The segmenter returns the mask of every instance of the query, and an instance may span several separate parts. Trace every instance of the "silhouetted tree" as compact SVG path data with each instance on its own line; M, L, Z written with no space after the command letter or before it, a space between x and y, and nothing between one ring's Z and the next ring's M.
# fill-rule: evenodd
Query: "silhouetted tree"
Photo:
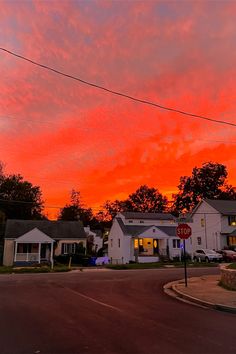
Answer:
M174 203L173 207L173 211L178 213L191 211L203 198L216 199L236 199L236 191L232 186L227 184L227 177L228 173L225 165L219 163L209 162L205 162L200 168L194 167L191 176L184 176L180 177L180 183L178 186L179 190L177 194L173 194Z
M117 200L113 201L107 201L103 206L105 211L105 215L108 219L113 217L119 212L129 211L138 212L162 212L166 210L168 201L166 197L161 194L156 188L151 188L146 185L142 185L133 193L129 195L127 199L122 201Z
M87 208L84 204L81 199L81 194L80 192L73 189L71 193L71 199L70 204L66 204L63 208L61 208L58 216L58 220L75 221L76 221L80 220L83 224L84 226L89 225L90 225L90 223L94 218L93 213L91 208Z
M129 195L129 196L125 203L126 205L126 210L128 211L141 212L151 212L149 213L161 212L165 211L167 207L167 198L160 193L157 188L151 188L146 185L142 185L133 193Z
M105 210L101 213L100 214L100 218L102 215L103 219L108 221L114 218L117 213L120 212L127 210L127 208L126 201L121 201L117 200L113 201L107 200L102 206L102 208Z
M29 182L25 180L21 175L4 175L4 173L0 173L0 208L1 212L5 214L7 220L12 218L19 219L39 219L44 218L42 214L43 207L42 194L39 186L34 186Z

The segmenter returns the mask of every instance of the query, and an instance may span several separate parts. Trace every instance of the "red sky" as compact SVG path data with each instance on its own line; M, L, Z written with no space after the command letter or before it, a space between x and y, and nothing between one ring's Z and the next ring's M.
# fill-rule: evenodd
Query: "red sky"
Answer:
M123 198L143 184L155 187L170 197L175 192L180 176L191 174L192 168L208 161L224 163L228 169L230 183L236 184L236 128L200 120L133 102L95 89L36 67L0 51L0 152L0 158L6 165L6 173L19 173L34 184L40 185L47 206L63 206L69 199L71 188L80 190L84 201L90 206L98 207L107 199ZM97 84L140 98L190 112L236 123L236 71L235 67L236 57L236 1L185 2L163 1L8 1L2 0L0 8L0 46L67 73ZM52 216L58 209L49 209Z

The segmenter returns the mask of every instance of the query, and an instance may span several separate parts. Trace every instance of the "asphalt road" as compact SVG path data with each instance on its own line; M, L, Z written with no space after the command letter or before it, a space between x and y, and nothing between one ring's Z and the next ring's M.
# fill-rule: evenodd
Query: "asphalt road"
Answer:
M217 353L227 354L236 353L236 315L208 309L204 309L180 302L163 293L162 286L169 281L183 278L183 269L170 269L158 270L120 271L91 271L75 273L4 275L0 275L0 354L28 354L32 353L49 354L81 354L85 353L94 354L126 354L159 354L189 354L196 353L200 354ZM189 275L212 274L216 273L217 269L192 269Z

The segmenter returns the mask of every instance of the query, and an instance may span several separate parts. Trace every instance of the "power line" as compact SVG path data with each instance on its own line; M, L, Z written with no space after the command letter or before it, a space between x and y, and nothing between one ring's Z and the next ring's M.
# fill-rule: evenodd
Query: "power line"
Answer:
M63 72L43 64L37 62L24 56L18 54L14 52L8 50L0 46L0 50L1 50L20 59L24 60L30 63L63 76L80 82L84 84L110 93L119 96L144 104L149 105L165 110L200 119L220 124L223 124L236 127L236 124L227 121L219 120L200 115L195 114L178 109L173 108L169 107L150 101L142 99L111 89L105 87L85 80Z

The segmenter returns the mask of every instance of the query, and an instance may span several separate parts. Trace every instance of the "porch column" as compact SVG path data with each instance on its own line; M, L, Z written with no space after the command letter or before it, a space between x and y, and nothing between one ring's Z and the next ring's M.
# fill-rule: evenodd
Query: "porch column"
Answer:
M50 256L51 268L52 270L54 265L53 260L53 242L51 242L51 249Z
M41 243L38 243L38 263L40 263L41 259Z
M17 241L15 241L15 245L14 256L14 262L16 262L16 257L18 245Z
M27 249L26 258L27 263L29 259L29 246L27 243Z

